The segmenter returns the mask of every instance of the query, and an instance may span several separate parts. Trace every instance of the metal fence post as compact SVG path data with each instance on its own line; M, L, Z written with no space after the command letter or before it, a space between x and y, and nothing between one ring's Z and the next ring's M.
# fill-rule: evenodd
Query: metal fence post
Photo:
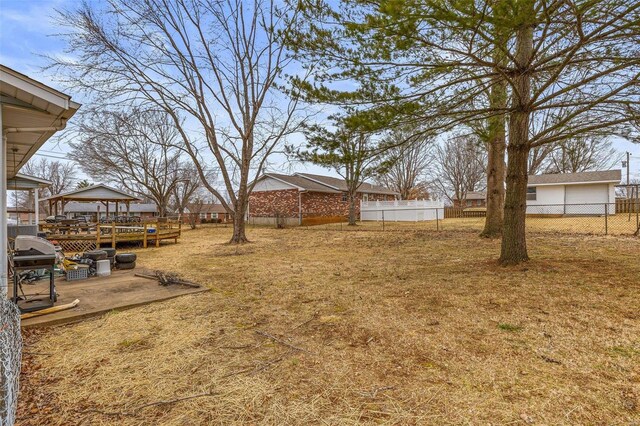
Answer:
M385 225L384 210L382 210L382 229L384 232L385 228Z
M605 203L605 235L608 235L608 215L609 217L608 210L608 203Z
M436 207L435 211L436 215L436 230L439 231L439 217L438 210Z

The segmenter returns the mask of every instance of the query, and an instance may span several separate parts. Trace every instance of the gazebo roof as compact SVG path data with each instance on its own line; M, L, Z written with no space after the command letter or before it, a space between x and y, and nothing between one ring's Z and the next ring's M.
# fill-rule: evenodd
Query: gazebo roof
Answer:
M83 201L90 202L94 201L113 202L124 201L122 202L137 201L140 199L127 193L108 186L103 184L97 184L88 187L55 195L43 199L40 201L49 201L53 202L58 201Z
M52 182L48 180L28 175L18 173L12 178L7 180L7 190L27 190L39 188L44 188L52 184Z

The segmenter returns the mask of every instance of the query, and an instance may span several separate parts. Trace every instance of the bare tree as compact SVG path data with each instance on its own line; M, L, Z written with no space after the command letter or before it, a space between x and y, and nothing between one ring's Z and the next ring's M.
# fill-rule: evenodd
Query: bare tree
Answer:
M203 186L197 169L191 162L184 161L179 163L174 179L176 183L173 187L172 196L172 208L180 214L183 214L187 205L192 202L193 198L198 195Z
M592 170L608 170L621 160L622 154L616 151L610 140L603 138L590 137L586 136L562 142L550 155L550 163L546 171L548 173L574 173Z
M22 170L23 173L32 176L51 181L51 185L37 190L40 199L74 189L74 183L76 179L76 165L71 162L54 160L50 160L45 157L33 159L26 164ZM32 200L24 198L24 195L19 195L19 205L31 205ZM41 213L52 214L48 210L48 206L45 206L43 202L39 208Z
M408 128L393 131L386 142L392 146L384 153L380 173L375 177L378 183L399 193L402 199L415 199L428 196L427 179L429 168L434 161L434 151L435 143L427 136L419 134L413 134Z
M551 154L557 149L557 144L548 144L533 148L530 150L528 162L528 174L532 175L546 172L549 167L549 162Z
M482 190L486 188L486 174L485 170L486 160L486 151L478 139L470 135L458 135L447 140L436 148L433 179L432 183L435 188L452 202L456 200L464 202L469 192Z
M180 136L169 116L162 112L134 109L126 110L99 112L83 116L84 120L78 126L79 141L70 143L73 150L70 156L79 164L83 171L96 180L114 184L138 196L150 199L157 205L159 216L166 216L169 203L175 187L179 181L180 152L175 145Z
M204 206L204 200L198 198L184 206L188 210L187 219L191 229L196 229L199 217L201 213Z
M166 112L172 119L180 138L176 143L192 160L203 184L223 205L234 218L232 243L246 242L245 219L249 195L268 158L288 135L296 131L300 122L296 113L298 102L296 93L290 91L286 100L279 96L278 86L283 70L292 60L284 47L299 10L268 0L246 2L239 0L108 0L105 5L85 2L79 9L62 13L59 22L71 30L66 36L68 51L75 59L55 58L53 66L67 77L66 82L77 90L83 90L110 102L146 102ZM224 192L207 180L207 171L216 168L224 186Z

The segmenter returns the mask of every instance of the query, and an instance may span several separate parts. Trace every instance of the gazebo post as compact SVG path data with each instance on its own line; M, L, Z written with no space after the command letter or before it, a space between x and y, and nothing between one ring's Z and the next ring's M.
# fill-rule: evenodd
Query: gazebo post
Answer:
M35 219L35 223L37 227L37 228L39 232L39 192L37 187L35 190L34 188L34 203Z
M109 201L106 201L106 221L108 224L109 216Z
M28 219L29 225L32 225L33 223L33 217L32 213L34 213L30 210L28 213ZM31 189L27 192L29 192L29 197L28 195L29 200L31 200L33 196L33 189Z
M130 201L126 201L126 209L127 217L131 216L130 215Z
M119 216L120 211L119 208L119 201L116 200L115 204L116 210L116 217Z

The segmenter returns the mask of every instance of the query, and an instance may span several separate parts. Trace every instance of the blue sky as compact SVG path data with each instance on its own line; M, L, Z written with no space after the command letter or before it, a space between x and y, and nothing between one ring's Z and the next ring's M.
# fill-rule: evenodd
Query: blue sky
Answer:
M57 9L71 8L78 4L79 0L0 0L0 12L2 16L0 23L0 63L1 63L53 87L61 89L55 81L55 76L41 69L48 61L41 55L62 54L64 49L64 44L54 35L61 31L54 21ZM614 146L621 152L630 151L632 155L631 167L633 176L640 179L640 145L617 139ZM287 172L297 170L336 175L326 170L312 166L282 164L282 171ZM68 148L50 141L43 148L42 154L62 157ZM82 103L83 99L69 92L75 101Z

